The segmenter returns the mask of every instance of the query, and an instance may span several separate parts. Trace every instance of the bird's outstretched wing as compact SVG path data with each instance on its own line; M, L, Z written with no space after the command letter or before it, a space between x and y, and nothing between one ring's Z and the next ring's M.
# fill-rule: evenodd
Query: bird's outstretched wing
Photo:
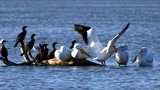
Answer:
M90 28L91 30L91 27L85 25L75 24L74 27L74 31L75 31L82 35L84 41L87 46L88 43L87 32Z
M130 24L129 22L126 27L119 33L111 40L111 43L114 44L120 37L121 36L123 35L128 28Z
M104 49L100 52L106 51L108 53L109 52L111 52L109 51L113 48L111 47L115 48L113 47L115 42L121 37L119 36L122 36L128 28L130 24L129 22L126 27L119 33L111 40L108 41L107 48L106 50Z

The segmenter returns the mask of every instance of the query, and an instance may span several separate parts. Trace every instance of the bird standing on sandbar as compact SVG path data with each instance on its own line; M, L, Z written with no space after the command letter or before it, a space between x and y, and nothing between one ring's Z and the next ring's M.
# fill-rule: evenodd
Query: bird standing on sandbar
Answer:
M6 59L7 59L8 55L8 52L6 47L5 46L5 42L9 42L7 41L2 39L0 42L2 45L1 49L0 47L0 52L3 58Z
M24 39L27 33L26 29L27 27L28 26L23 26L22 28L22 32L18 34L18 35L16 39L16 43L15 43L14 47L18 47L17 46L19 42L23 42Z
M36 34L32 34L31 36L31 40L26 44L24 51L20 56L24 55L27 51L28 53L29 54L31 58L33 58L31 54L31 52L30 52L34 45L35 41L34 36L36 36Z

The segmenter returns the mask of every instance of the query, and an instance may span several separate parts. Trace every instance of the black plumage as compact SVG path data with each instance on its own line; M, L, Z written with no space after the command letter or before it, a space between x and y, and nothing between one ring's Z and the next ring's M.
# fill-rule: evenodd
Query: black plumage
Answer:
M47 47L48 44L41 44L43 45L39 44L40 49L39 47L38 52L38 53L35 58L34 61L35 59L37 63L39 63L43 61L44 60L48 60L48 53L49 49Z
M49 49L47 47L48 44L43 44L41 47L40 56L42 61L43 60L47 60L48 58L48 53Z
M77 24L74 25L74 30L81 34L83 37L83 39L86 45L88 45L88 37L87 39L88 35L87 37L87 32L90 28L91 30L91 27L83 25Z
M69 48L72 49L77 41L75 39L74 41L73 39L72 44Z
M48 55L49 49L47 48L48 44L44 44L44 57L43 55L44 58L42 59L47 60L48 59Z
M1 54L3 58L7 59L8 55L8 51L6 47L5 46L5 42L9 42L5 40L2 40L2 47L0 49Z
M18 34L18 35L16 39L16 43L15 43L14 47L18 47L17 46L19 42L23 42L24 39L27 33L26 29L27 27L28 26L23 26L22 28L22 32Z
M25 50L20 56L24 55L27 51L29 54L32 48L33 48L35 41L34 36L37 34L32 34L31 36L31 40L26 44L25 49ZM31 54L30 56L32 57Z
M39 44L38 54L36 56L34 60L38 63L40 63L43 59L42 58L42 54L44 49L44 45Z
M55 41L52 45L53 50L48 54L48 59L51 59L55 57L54 52L55 54L56 49L55 45L57 44Z

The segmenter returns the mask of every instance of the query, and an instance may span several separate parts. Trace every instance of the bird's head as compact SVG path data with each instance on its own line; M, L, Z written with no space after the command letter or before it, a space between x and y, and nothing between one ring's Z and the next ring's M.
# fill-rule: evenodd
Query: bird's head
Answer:
M72 44L69 48L72 49L77 41L75 39L74 41L73 39Z
M9 42L7 41L3 39L2 40L1 38L0 43L2 43Z
M36 34L32 34L31 37L37 36L36 35Z
M22 30L24 30L29 26L24 26L23 25Z
M120 44L122 45L118 48L120 48L124 51L128 49L127 45L124 44Z
M56 42L55 42L51 45L54 46L58 43Z

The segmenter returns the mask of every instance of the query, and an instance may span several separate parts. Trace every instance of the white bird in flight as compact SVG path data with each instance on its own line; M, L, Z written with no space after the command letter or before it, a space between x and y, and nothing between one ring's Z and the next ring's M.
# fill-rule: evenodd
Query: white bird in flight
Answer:
M74 26L74 30L81 34L83 38L83 39L87 46L88 46L94 51L97 56L97 57L93 59L102 63L102 65L105 65L105 62L114 52L113 46L116 41L118 40L121 35L125 33L125 32L128 28L130 24L128 23L126 27L112 39L108 41L107 47L105 47L102 45L97 37L96 33L95 33L94 29L88 26L76 24Z

